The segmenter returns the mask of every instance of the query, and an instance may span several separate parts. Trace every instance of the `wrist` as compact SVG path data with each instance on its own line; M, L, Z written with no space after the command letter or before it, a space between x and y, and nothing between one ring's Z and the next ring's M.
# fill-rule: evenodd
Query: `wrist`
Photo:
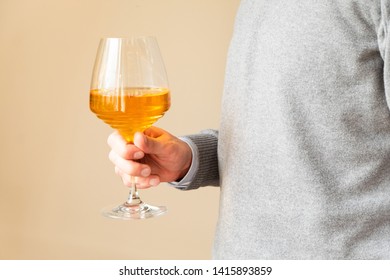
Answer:
M179 137L180 140L183 141L183 147L185 150L184 154L185 158L182 170L180 172L178 177L176 181L180 185L184 185L188 184L192 181L195 174L198 169L199 162L198 161L198 151L196 145L189 138L185 137Z
M191 149L188 146L188 151L189 152L185 153L190 155L186 157L187 159L183 162L185 162L183 168L179 174L178 179L175 181L181 181L188 173L192 165L192 160L193 158ZM187 145L186 143L185 145Z

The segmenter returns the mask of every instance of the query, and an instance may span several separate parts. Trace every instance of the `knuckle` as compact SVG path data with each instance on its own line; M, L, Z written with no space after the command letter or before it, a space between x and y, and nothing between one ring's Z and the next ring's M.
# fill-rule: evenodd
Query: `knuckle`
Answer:
M113 151L114 150L111 150L108 155L109 160L113 163L115 164L116 159L115 154Z
M110 134L107 139L107 142L108 146L112 147L112 134Z

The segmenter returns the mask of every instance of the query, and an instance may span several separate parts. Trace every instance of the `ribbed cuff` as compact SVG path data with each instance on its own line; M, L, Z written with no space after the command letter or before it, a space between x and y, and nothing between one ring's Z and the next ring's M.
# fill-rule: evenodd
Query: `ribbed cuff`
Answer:
M189 135L185 137L191 140L195 145L197 149L198 157L198 163L197 170L193 178L192 182L187 185L185 190L194 189L204 186L219 186L218 152L218 131L214 130L205 130L199 134Z

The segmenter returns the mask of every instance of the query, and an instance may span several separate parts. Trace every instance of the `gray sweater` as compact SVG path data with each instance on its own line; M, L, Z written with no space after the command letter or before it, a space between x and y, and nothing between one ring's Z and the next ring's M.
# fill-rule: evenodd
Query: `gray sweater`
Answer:
M238 11L234 33L229 52L219 132L210 130L189 137L197 147L199 154L199 167L192 184L186 189L194 189L202 186L217 185L221 188L220 209L214 244L214 259L390 259L390 74L390 34L390 0L323 0L319 1L295 0L243 0Z

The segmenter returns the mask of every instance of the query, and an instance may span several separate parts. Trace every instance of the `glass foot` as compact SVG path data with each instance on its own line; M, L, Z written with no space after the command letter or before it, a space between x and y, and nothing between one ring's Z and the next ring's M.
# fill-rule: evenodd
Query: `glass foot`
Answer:
M102 210L102 214L106 217L116 219L128 220L137 219L144 219L159 216L164 214L167 212L167 208L164 206L152 206L142 202L138 204L131 204L126 202L121 205L114 207L108 207Z

